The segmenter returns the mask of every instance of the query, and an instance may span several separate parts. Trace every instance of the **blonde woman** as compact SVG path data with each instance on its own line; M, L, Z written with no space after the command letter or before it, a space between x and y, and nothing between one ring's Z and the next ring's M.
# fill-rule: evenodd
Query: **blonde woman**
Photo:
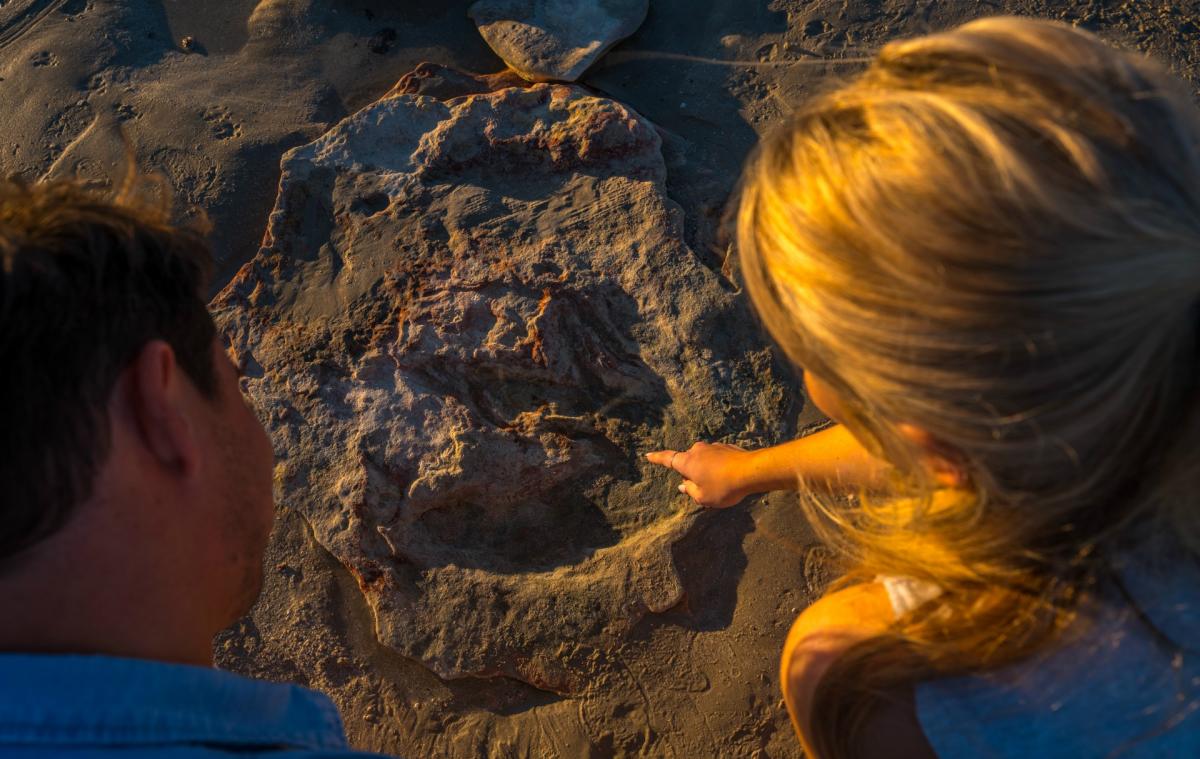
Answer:
M840 424L795 442L754 452L709 443L648 456L685 477L680 489L705 506L727 507L756 491L797 488L814 525L847 561L843 579L796 620L783 652L781 682L793 723L811 757L1200 757L1200 213L1200 115L1186 88L1158 65L1061 23L998 17L884 47L861 78L811 101L762 145L746 172L739 210L740 263L750 296L770 333L804 373L811 400Z

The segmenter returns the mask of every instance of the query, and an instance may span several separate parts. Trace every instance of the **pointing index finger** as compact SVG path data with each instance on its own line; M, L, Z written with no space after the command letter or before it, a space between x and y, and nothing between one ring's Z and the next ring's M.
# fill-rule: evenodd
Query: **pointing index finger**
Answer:
M671 468L671 461L678 452L671 450L663 450L645 454L646 459L652 463Z

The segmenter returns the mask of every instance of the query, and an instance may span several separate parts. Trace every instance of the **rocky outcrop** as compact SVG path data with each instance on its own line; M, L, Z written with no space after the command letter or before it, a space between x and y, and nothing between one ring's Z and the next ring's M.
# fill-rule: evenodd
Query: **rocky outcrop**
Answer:
M641 617L670 608L683 597L671 550L702 516L675 490L671 476L643 462L642 451L739 430L751 444L777 438L783 387L773 378L770 354L750 328L722 277L702 265L682 241L682 212L665 194L660 140L653 126L624 105L560 84L484 91L503 83L426 67L399 90L478 90L445 100L422 95L392 94L346 119L318 140L286 153L278 197L263 247L212 304L276 446L278 500L303 514L318 541L354 573L373 611L379 640L447 678L503 674L563 694L583 688L588 649L624 635Z
M486 42L509 67L532 82L575 81L614 45L634 33L646 18L650 0L479 0L468 9Z

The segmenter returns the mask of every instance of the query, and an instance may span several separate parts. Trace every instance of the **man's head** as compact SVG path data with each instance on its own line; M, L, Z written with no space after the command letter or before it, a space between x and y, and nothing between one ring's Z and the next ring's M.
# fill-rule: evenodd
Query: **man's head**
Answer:
M262 428L240 396L236 370L221 349L203 299L210 267L209 251L200 232L170 225L165 210L124 199L108 201L69 183L35 184L0 180L0 419L0 590L34 597L67 596L75 587L104 595L93 615L153 619L156 607L173 620L163 623L185 638L204 626L207 637L248 609L261 584L261 559L272 518L270 445ZM35 585L41 577L57 586L38 593ZM188 608L163 608L186 599Z

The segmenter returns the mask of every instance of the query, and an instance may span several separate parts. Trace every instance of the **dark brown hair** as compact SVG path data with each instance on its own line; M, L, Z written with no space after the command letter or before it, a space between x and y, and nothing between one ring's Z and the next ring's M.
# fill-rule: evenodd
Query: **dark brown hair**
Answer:
M0 563L59 530L79 503L89 497L96 474L107 457L110 438L107 404L118 376L148 341L161 338L172 347L182 369L205 397L216 398L215 370L211 352L215 329L204 300L212 259L202 229L172 226L167 205L139 200L141 182L131 174L123 189L107 198L72 182L29 183L16 179L0 179L0 420Z

